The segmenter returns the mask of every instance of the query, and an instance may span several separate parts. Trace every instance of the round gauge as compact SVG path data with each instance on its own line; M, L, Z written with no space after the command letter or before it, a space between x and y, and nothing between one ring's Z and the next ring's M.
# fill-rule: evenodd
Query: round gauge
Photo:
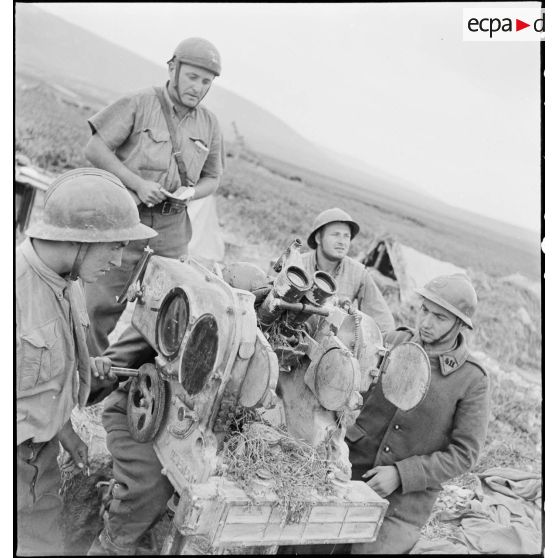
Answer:
M162 354L168 358L174 358L178 353L187 328L189 317L189 307L187 295L181 288L174 288L168 293L164 299L158 314L156 327L157 335L157 344Z
M193 327L188 338L181 362L181 374L180 379L185 390L191 395L196 395L203 389L214 368L217 356L219 346L218 327L215 317L209 314L205 314L204 316L200 317Z

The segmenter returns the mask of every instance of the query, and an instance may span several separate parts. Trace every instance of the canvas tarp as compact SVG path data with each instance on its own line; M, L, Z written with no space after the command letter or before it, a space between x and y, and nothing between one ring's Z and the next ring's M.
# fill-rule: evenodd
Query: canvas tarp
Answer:
M414 290L437 276L458 273L466 273L464 269L449 262L443 261L423 253L409 246L402 244L389 236L383 236L375 239L372 243L369 251L361 260L368 268L374 268L384 276L397 282L402 303L414 298Z
M479 474L480 484L470 500L455 510L445 510L438 514L437 519L441 522L446 521L459 522L459 529L452 533L451 539L430 541L423 539L414 547L412 554L506 554L510 555L529 554L540 554L542 550L542 496L541 475L537 472L524 471L503 467L494 467Z
M208 260L219 261L223 261L225 253L225 245L217 214L216 201L213 195L202 199L191 202L188 207L188 211L192 224L193 235L188 247L188 253L194 257L200 257Z

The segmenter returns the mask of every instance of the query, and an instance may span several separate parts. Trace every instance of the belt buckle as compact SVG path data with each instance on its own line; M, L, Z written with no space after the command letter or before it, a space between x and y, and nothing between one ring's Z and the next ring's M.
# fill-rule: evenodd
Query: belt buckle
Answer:
M161 208L161 214L164 215L168 215L172 214L173 207L172 206L171 202L170 202L167 200L165 200Z

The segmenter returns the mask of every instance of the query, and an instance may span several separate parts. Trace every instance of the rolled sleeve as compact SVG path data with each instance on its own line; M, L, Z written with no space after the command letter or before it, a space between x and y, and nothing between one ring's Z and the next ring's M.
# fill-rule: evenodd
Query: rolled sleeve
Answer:
M395 322L390 310L381 292L369 274L364 270L362 282L358 297L359 301L359 309L363 312L371 316L376 322L382 334L395 330Z
M454 423L450 441L446 449L425 455L413 456L394 463L398 470L401 478L403 493L418 491L422 491L428 488L436 488L442 483L469 470L476 462L486 438L488 422L489 404L489 383L487 377L483 375L473 382L462 399L458 402L455 414Z
M136 118L137 108L136 98L132 95L123 97L94 115L88 121L93 133L97 133L106 145L113 151L114 151L124 143L133 131Z
M210 146L209 153L201 171L200 177L205 177L218 178L223 174L225 163L225 157L224 140L219 125L215 119L214 124L214 132L212 135Z

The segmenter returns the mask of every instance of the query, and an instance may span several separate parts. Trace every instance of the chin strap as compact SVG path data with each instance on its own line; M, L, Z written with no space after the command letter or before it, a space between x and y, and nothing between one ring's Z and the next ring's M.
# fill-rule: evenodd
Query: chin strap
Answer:
M464 324L461 319L457 318L455 323L450 330L432 343L424 344L424 348L428 355L432 356L446 352L455 347L458 335Z
M89 244L85 243L80 243L69 277L70 280L75 281L79 276L80 269L89 247Z

